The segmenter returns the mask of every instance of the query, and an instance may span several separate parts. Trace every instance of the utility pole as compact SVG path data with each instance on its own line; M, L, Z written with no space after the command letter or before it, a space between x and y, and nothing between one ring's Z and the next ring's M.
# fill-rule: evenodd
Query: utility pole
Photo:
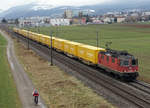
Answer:
M38 25L38 32L40 35L40 29Z
M28 38L28 51L29 49L29 25L28 28L28 35L27 40Z
M19 42L19 35L17 33L17 42ZM20 28L17 24L17 28L20 29ZM19 31L18 29L17 32Z
M58 36L58 33L59 29L58 31L59 27L57 25L56 27L56 36Z
M7 23L7 30L8 28L7 32L9 36L9 25Z
M97 38L97 49L99 46L99 37L98 39L99 32L98 31L96 32Z
M51 66L53 66L52 53L52 46L53 48L52 43L52 37L53 33L51 29L50 33L51 39L50 37L51 45L50 43L51 47Z

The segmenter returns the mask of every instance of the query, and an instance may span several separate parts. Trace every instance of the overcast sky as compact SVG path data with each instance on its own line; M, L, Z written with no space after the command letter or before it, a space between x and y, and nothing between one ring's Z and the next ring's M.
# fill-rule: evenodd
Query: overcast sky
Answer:
M110 3L127 2L131 3L129 2L141 2L141 3L146 1L150 1L148 0L1 0L0 6L0 10L7 10L7 9L18 5L22 5L34 2L37 3L44 4L48 4L56 6L66 5L77 6L86 5L90 5L100 3L108 2Z
M79 4L79 6L83 5L87 5L101 3L108 1L106 2L110 1L114 1L112 0L4 0L2 1L1 1L0 5L0 9L5 10L12 7L17 5L21 5L30 3L35 2L45 3L57 6L66 5L78 6Z

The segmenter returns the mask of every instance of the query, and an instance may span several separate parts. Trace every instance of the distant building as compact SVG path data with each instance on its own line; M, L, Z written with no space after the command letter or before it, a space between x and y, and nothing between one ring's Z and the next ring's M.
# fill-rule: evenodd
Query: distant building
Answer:
M110 23L111 21L112 20L108 17L107 17L103 19L104 23L107 24L105 23Z
M132 13L131 16L134 17L138 17L140 15L137 13Z
M98 19L94 19L92 23L95 24L103 24L104 22Z
M64 18L65 18L69 19L73 17L73 13L72 10L65 10L64 14Z
M144 15L149 16L150 14L150 12L144 12Z
M56 19L51 19L50 22L52 26L66 26L70 25L70 19L63 19L60 18Z
M106 24L114 23L114 20L116 19L107 17L103 19L103 22Z
M144 15L146 16L142 16L141 19L143 21L150 21L150 15Z
M20 18L19 21L19 25L20 27L29 26L50 26L50 18L48 17L29 17L27 18Z
M15 24L15 19L9 19L8 18L7 23L11 24Z
M71 21L72 24L82 25L86 24L86 18L73 18Z
M125 22L125 17L117 17L117 23L120 23Z
M20 19L19 20L19 25L20 27L29 26L38 26L38 19L34 19L26 18L22 18Z

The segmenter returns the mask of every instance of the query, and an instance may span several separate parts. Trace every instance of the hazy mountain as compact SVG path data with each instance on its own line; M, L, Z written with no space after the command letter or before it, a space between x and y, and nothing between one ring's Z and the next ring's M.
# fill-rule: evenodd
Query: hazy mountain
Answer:
M41 5L33 3L29 4L28 4L20 6L13 7L1 13L0 12L0 17L15 18L24 17L39 16L54 16L62 14L65 11L63 10L69 9L73 9L73 10L77 7L66 6L62 6L58 7L50 5Z
M0 9L0 13L4 10Z
M84 6L81 8L87 8L94 9L96 10L96 14L107 13L105 12L114 11L120 11L134 9L145 9L150 10L150 5L149 7L150 1L148 0L123 0L125 1L121 0L114 0L114 2L105 3L103 4L99 4L92 6Z
M93 14L101 14L110 11L117 11L131 9L139 8L144 9L150 9L150 5L149 7L150 1L148 0L132 0L132 3L131 0L124 0L126 1L120 0L114 0L114 2L106 2L102 4L100 4L84 6L77 7L73 6L58 6L60 7L50 5L48 4L32 3L24 5L13 7L4 12L0 13L0 17L15 18L23 17L38 16L58 16L62 15L62 14L66 9L79 10L95 10L95 13Z

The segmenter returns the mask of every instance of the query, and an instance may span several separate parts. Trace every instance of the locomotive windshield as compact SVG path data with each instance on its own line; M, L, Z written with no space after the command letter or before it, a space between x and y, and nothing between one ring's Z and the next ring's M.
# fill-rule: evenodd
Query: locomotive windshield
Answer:
M134 66L138 65L138 60L136 59L132 59L130 63L129 60L120 60L120 66L127 66L131 65Z
M129 61L127 60L120 60L120 66L128 66L129 65Z
M124 63L124 66L128 66L129 65L129 61L127 60L126 60L122 63Z

